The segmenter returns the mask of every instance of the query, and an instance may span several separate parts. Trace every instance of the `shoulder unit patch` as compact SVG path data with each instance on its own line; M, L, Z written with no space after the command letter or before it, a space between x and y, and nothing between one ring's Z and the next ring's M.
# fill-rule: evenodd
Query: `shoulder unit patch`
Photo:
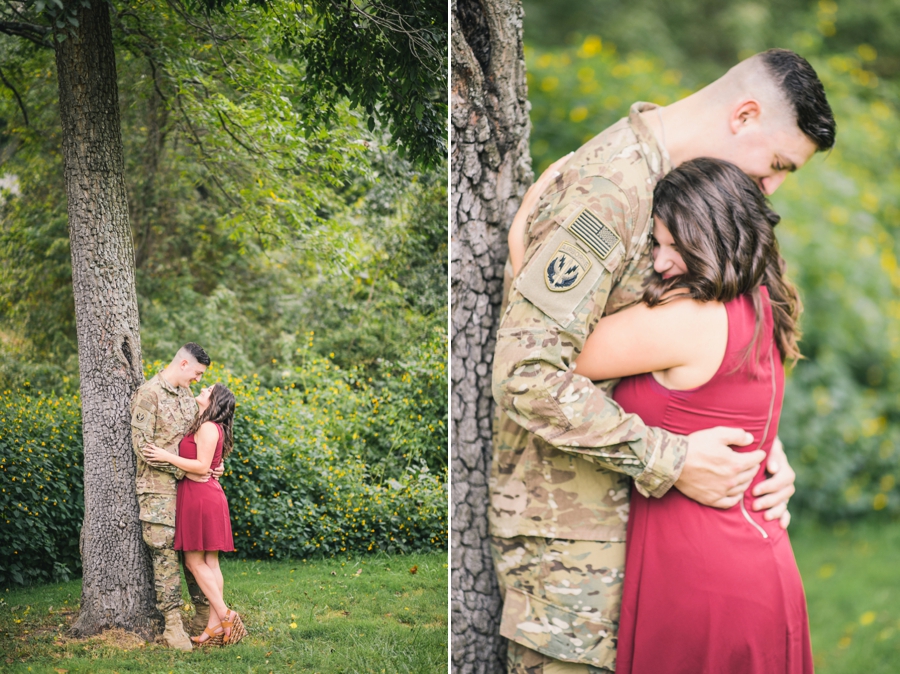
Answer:
M529 301L560 325L569 325L574 318L576 310L603 281L609 283L610 276L602 265L593 260L590 253L582 249L575 236L563 227L556 230L527 263L515 282L515 288Z
M544 277L547 288L553 292L565 292L577 286L587 274L592 265L590 259L575 246L564 241L559 246L546 265Z

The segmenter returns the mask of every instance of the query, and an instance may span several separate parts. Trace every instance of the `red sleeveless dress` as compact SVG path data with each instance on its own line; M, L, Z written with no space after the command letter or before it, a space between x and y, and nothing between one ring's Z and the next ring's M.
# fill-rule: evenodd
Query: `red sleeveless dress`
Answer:
M627 534L626 561L616 667L617 674L811 674L813 665L804 592L788 536L776 521L766 522L760 513L751 510L751 488L765 478L765 460L741 503L726 511L701 505L672 488L662 499L646 498L632 488ZM725 304L728 318L728 339L724 360L712 380L694 390L678 391L666 389L649 374L626 378L615 388L614 399L628 412L638 414L646 424L685 435L718 425L742 428L753 434L754 443L736 451L770 450L777 433L782 400L784 376L780 354L774 342L772 315L767 288L761 288L764 317L756 352L742 365L742 356L754 333L755 315L752 299L746 295Z
M223 489L217 480L211 479L203 484L184 478L178 482L176 502L175 540L174 549L192 551L203 550L234 551L233 539L228 504ZM194 437L190 435L183 438L179 445L179 456L189 459L197 459L197 448ZM217 425L219 437L211 464L211 470L222 464L223 434L221 426Z

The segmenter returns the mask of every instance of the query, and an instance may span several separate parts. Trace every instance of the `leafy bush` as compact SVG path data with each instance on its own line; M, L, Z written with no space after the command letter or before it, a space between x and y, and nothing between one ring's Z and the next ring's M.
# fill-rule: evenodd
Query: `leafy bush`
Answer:
M355 453L386 477L399 477L408 467L423 461L432 472L439 472L447 466L447 403L446 338L442 330L433 330L429 339L408 349L399 361L380 361L374 369L355 367L343 370L328 357L318 356L314 350L314 336L309 332L307 344L296 350L295 356L300 364L280 373L281 386L296 391L308 411L319 418L321 429L327 441L343 447L356 446Z
M446 541L446 341L437 331L432 339L410 351L409 359L399 363L382 363L373 377L358 369L343 370L331 361L314 354L312 340L299 351L302 364L282 374L283 386L261 391L256 376L239 379L213 367L209 379L225 382L236 394L235 448L221 482L229 497L236 548L248 556L266 555L277 558L313 554L341 554L351 551L411 551L445 547Z
M370 375L341 368L314 353L311 342L297 352L301 364L282 373L282 386L263 390L258 376L236 377L220 366L211 367L204 382L222 381L236 393L235 449L228 459L222 482L229 499L236 548L242 556L283 558L375 552L407 552L445 549L447 538L446 439L446 339L438 332L432 339L410 351L408 359L395 363L383 363ZM58 396L5 391L0 396L0 525L0 585L22 584L69 578L81 567L77 542L83 514L81 415L78 396ZM148 377L161 368L160 362L148 366Z
M61 397L3 391L0 395L0 551L0 585L23 584L56 579L66 580L81 568L78 540L83 514L81 413L78 395Z
M796 176L791 176L771 199L782 220L777 231L789 273L800 288L804 303L802 351L806 357L788 374L780 434L798 478L791 510L812 512L823 518L878 513L900 515L900 417L896 403L900 390L900 274L898 262L898 226L900 211L900 122L900 90L895 83L877 78L871 69L876 52L865 45L848 54L822 54L822 40L802 31L787 45L808 58L823 81L839 127L835 150L813 158ZM625 115L631 102L641 100L666 104L691 92L680 84L683 75L649 54L619 54L614 46L590 35L574 47L549 51L525 47L533 128L531 142L537 172Z
M227 462L222 482L229 499L236 549L246 556L294 557L321 554L339 554L380 550L389 552L440 549L446 545L446 490L441 479L421 463L411 465L394 479L371 480L381 472L365 461L362 440L343 446L328 439L327 422L320 417L321 409L301 403L298 392L264 392L261 396L241 387L242 381L226 380L238 397L235 437L241 439Z

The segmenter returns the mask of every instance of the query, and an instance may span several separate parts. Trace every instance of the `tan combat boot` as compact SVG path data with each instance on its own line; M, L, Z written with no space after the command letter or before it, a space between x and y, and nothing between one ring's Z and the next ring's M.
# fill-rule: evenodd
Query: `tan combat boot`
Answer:
M172 648L184 651L192 651L192 644L188 636L185 632L179 609L174 609L165 614L165 630L163 634L163 638L167 645Z
M207 605L197 603L194 604L195 614L189 626L189 631L191 636L199 636L204 630L207 627L210 613L210 607Z

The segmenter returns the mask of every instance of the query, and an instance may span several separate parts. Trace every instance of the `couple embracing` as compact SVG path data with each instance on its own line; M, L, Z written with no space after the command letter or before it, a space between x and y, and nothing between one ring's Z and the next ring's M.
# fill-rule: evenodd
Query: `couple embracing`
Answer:
M492 389L498 405L491 479L491 544L504 601L500 633L509 639L508 669L518 674L776 674L811 674L813 668L804 590L786 531L794 477L777 437L784 382L783 363L798 358L800 297L787 279L773 229L780 219L766 201L788 174L834 144L835 122L817 74L803 58L787 50L770 50L743 61L704 89L664 108L638 102L623 119L550 168L528 192L510 230L510 261L515 278L497 337Z
M181 348L169 365L139 388L131 403L132 446L137 456L136 488L143 538L151 554L158 610L165 616L164 640L170 647L190 651L195 645L225 645L237 643L247 634L240 615L226 606L223 597L223 579L218 560L218 552L234 550L227 500L218 479L223 473L223 461L233 447L234 394L221 383L205 388L195 398L189 388L192 383L199 382L211 361L206 352L198 344L188 343ZM187 638L181 618L180 558L184 564L185 577L196 613L190 628L197 636Z

